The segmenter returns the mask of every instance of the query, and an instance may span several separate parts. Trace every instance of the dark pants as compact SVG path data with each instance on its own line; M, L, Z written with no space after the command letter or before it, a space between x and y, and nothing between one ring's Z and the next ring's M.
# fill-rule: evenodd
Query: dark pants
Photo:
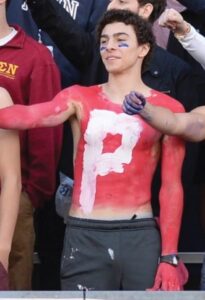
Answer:
M69 218L64 241L64 248L62 256L61 277L62 290L80 290L84 288L88 290L145 290L152 287L154 280L161 248L160 244L160 234L154 219L142 219L115 221L107 221L87 220L75 218Z

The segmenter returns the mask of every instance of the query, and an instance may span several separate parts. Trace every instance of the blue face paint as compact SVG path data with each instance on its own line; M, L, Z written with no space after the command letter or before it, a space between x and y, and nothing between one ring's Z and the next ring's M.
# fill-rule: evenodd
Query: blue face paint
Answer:
M105 46L100 46L100 52L102 52L106 50L108 48Z
M121 47L124 48L128 48L130 46L125 42L120 42L119 45L120 49Z
M118 47L121 48L127 48L130 46L125 42L119 42ZM102 52L106 50L107 50L107 46L101 45L100 48L100 52Z

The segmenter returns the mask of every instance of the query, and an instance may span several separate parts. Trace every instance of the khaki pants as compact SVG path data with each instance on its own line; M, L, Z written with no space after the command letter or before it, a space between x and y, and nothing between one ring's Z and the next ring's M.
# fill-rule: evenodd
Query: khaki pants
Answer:
M32 290L32 282L33 260L33 255L35 236L33 218L34 209L28 196L26 192L22 192L21 195L19 212L13 239L11 251L9 259L9 280L10 290Z

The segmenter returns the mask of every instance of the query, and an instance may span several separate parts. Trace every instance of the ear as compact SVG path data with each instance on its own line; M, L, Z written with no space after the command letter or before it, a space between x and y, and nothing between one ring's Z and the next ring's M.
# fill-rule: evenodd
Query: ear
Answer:
M144 58L146 57L150 50L150 46L147 42L147 44L144 44L139 46L140 48L139 54L138 57L143 59Z
M153 11L153 5L150 3L148 3L140 7L139 8L139 13L138 13L140 17L142 17L144 19L148 20Z

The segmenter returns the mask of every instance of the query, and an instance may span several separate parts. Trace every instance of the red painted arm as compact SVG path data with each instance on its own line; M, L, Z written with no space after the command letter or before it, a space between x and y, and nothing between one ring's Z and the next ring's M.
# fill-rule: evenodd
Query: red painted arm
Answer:
M163 141L162 154L162 183L160 193L160 222L162 242L162 255L173 253L177 253L179 233L180 229L183 206L183 189L181 179L181 171L185 153L185 149L184 142L180 138L168 136L165 136Z
M184 142L180 138L168 136L165 136L163 140L162 155L162 183L160 193L160 225L162 244L162 255L178 253L178 242L180 230L183 207L183 189L181 181L181 172L185 151ZM160 289L165 290L182 290L181 275L177 267L175 267L166 263L160 263L157 272L153 289L156 290Z
M26 106L24 105L14 105L10 107L6 108L0 110L0 128L7 129L17 129L21 130L33 128L44 127L49 127L56 126L62 123L66 120L73 114L75 113L74 103L69 99L68 89L65 89L56 95L52 101L31 105Z

